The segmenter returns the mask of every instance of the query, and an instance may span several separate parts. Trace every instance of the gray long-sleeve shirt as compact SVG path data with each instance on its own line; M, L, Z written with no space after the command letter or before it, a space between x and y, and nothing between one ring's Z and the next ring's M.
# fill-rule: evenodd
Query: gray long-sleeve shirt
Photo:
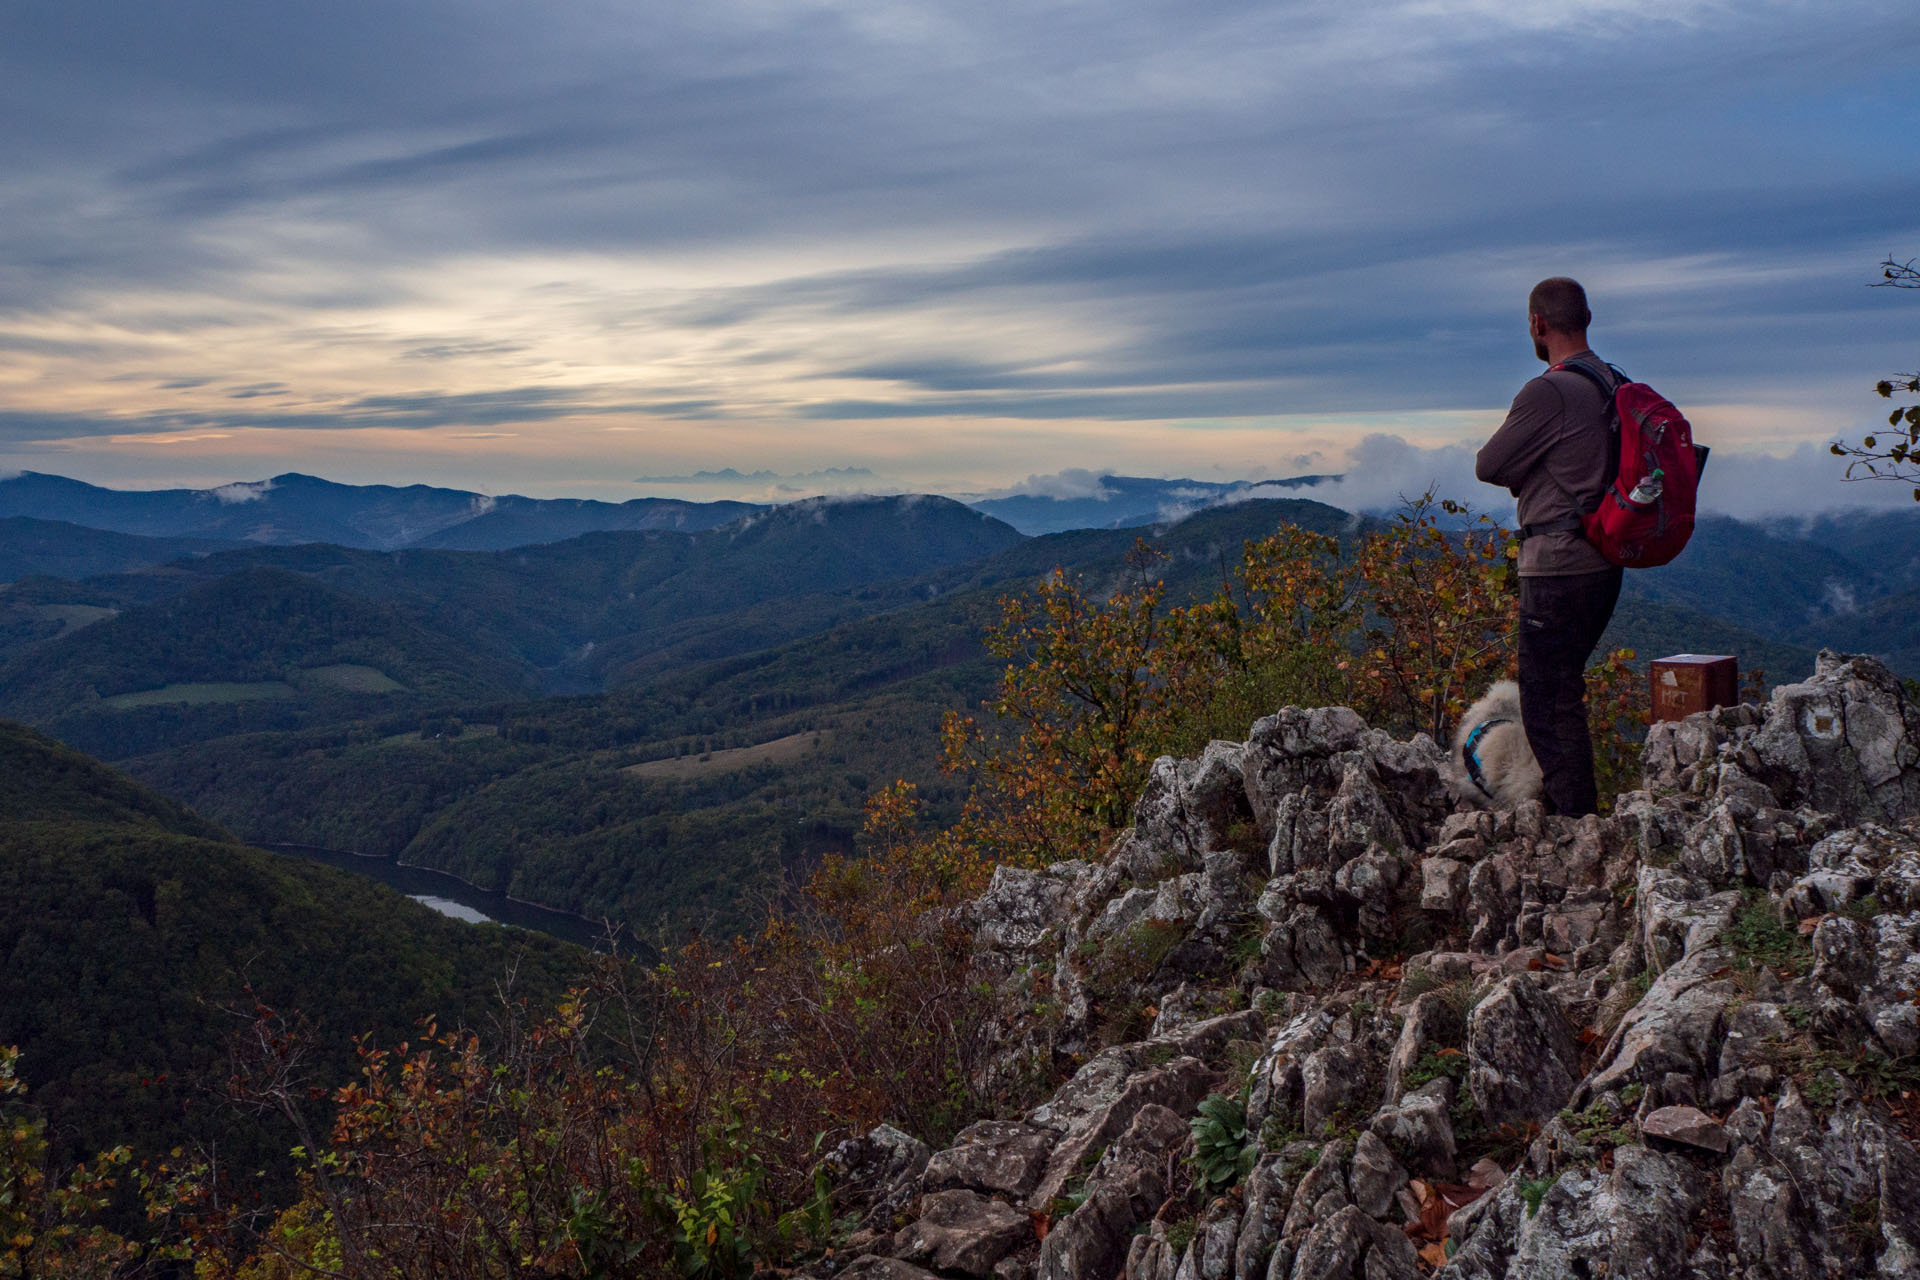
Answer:
M1517 523L1537 526L1595 508L1606 485L1610 451L1615 447L1608 425L1608 402L1596 386L1579 372L1548 371L1525 384L1513 402L1506 420L1476 455L1476 477L1483 482L1507 488L1517 498ZM1579 530L1539 535L1524 541L1518 571L1522 577L1562 576L1607 570L1611 565ZM1597 365L1599 359L1589 350L1578 357Z

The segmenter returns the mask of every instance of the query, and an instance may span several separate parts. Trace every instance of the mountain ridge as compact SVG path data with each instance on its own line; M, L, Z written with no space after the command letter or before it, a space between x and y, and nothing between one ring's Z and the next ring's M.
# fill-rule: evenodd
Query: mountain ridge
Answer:
M512 495L500 497L427 485L347 485L296 472L202 489L119 490L45 473L26 471L0 482L0 515L64 521L109 532L154 537L197 537L269 545L321 542L364 549L391 550L409 546L441 546L488 550L560 540L591 530L648 527L707 528L739 517L756 504L690 502L679 499L641 497L617 504L583 499L533 499Z

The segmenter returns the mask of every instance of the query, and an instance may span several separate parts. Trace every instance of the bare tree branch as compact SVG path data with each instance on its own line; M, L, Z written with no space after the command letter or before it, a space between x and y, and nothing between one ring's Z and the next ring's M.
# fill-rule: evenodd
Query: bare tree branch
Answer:
M1920 267L1915 266L1920 259L1910 259L1904 262L1898 261L1890 255L1879 264L1882 269L1882 279L1873 283L1870 287L1920 288Z
M1863 435L1858 441L1836 439L1828 445L1831 455L1848 460L1843 477L1847 481L1887 479L1914 485L1913 498L1920 503L1920 402L1896 405L1890 410L1886 429ZM1869 287L1920 288L1920 259L1898 260L1890 255L1880 263L1882 278ZM1920 394L1920 373L1908 373L1878 380L1875 390L1884 400Z

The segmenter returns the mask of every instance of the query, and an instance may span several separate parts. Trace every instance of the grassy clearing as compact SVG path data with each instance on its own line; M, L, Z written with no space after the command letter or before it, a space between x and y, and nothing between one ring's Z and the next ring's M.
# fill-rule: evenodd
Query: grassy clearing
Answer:
M114 695L101 699L101 706L112 709L126 710L163 705L227 703L268 700L291 700L300 696L293 687L282 681L247 683L175 683L156 689Z
M498 726L494 724L462 724L457 734L436 736L431 732L412 730L375 739L365 744L367 748L379 749L428 744L462 743L498 735Z
M74 604L49 604L30 607L29 611L33 617L61 621L64 629L60 634L64 636L91 624L116 616L119 611L112 608Z
M634 777L680 779L730 771L761 763L785 764L793 762L829 745L833 736L831 731L805 731L750 746L717 750L699 755L649 761L625 767L622 771Z
M406 687L375 668L353 664L337 664L301 670L296 677L304 684L311 683L350 693L381 694L406 691Z

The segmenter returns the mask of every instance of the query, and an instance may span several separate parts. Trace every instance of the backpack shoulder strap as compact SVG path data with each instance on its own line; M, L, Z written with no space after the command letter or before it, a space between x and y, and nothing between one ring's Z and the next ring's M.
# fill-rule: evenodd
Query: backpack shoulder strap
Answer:
M1575 359L1557 364L1548 371L1561 370L1575 372L1589 381L1601 392L1605 406L1605 423L1614 445L1607 450L1602 495L1618 481L1621 464L1619 456L1620 419L1615 395L1619 387L1630 381L1626 374L1611 364Z
M1577 373L1595 385L1608 403L1611 412L1613 398L1619 386L1630 380L1624 372L1609 364L1596 365L1592 362L1575 359L1556 364L1549 371L1568 371Z

